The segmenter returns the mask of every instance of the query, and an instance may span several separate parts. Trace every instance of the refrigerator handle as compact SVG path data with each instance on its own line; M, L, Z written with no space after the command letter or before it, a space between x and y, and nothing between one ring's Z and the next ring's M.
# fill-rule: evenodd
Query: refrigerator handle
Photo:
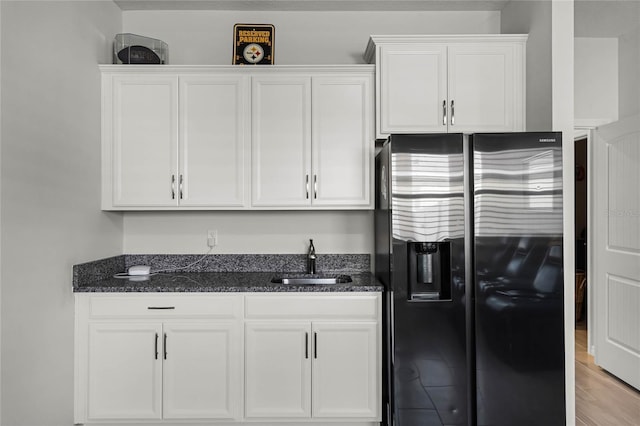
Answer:
M447 111L446 100L443 100L442 106L443 114L443 126L446 126L447 124Z

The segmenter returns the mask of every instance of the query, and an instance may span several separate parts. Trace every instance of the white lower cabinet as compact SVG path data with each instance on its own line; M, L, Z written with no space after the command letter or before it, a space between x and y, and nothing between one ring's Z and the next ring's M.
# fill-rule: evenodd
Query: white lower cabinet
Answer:
M246 379L245 400L245 414L247 418L282 417L311 417L311 364L309 342L312 326L306 322L248 322L245 326L245 342L246 356L245 375Z
M114 294L76 294L75 397L74 423L79 424L152 424L165 425L188 424L296 424L310 422L317 424L370 426L380 421L381 387L381 297L379 293L313 293L179 294Z
M239 373L241 358L238 342L239 332L237 324L226 324L207 323L203 324L168 324L164 326L163 363L163 419L233 419L238 417L240 381Z
M76 354L75 423L89 423L179 420L236 420L241 417L242 397L242 333L240 313L242 297L238 295L217 298L209 296L171 296L115 295L76 295Z
M379 421L380 413L381 348L380 329L380 295L299 295L283 294L247 296L245 318L245 348L246 352L245 377L245 418L250 419L279 419L342 420Z
M378 402L375 391L379 380L378 367L377 322L319 322L313 324L314 343L312 369L312 416L317 418L346 417L375 418L378 412Z
M162 332L162 324L128 323L110 323L101 322L88 324L88 367L87 418L93 420L120 419L162 419L162 364L156 355L156 343Z

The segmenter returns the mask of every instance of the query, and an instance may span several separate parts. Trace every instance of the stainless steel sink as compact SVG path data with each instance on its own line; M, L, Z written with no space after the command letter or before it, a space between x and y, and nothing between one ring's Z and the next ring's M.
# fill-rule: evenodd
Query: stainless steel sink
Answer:
M278 276L271 279L271 283L294 285L319 285L336 284L353 282L352 281L351 277L347 275L325 276L308 276L303 275L297 276Z

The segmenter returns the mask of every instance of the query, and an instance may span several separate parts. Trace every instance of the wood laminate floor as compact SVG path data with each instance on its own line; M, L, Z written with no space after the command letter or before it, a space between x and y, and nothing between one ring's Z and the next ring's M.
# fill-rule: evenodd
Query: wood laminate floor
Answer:
M640 392L606 372L594 364L593 357L587 353L587 336L585 322L577 323L575 332L576 372L576 426L640 426Z

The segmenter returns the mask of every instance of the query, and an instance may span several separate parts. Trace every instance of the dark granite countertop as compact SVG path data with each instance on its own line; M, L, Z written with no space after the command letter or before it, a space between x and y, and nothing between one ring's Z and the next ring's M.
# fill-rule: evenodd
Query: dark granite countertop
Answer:
M306 258L302 255L244 255L210 255L202 258L196 255L122 255L76 265L73 269L73 291L77 293L120 292L370 292L383 291L382 285L369 270L369 255L327 255L319 256L320 276L349 275L353 281L348 283L299 285L272 283L271 278L292 275L303 275L299 270L304 269ZM130 265L145 264L151 266L151 270L160 272L144 278L114 278L115 274L124 272Z
M74 292L359 292L382 291L382 286L371 273L359 273L349 274L353 281L349 283L300 285L271 283L271 279L275 276L282 276L283 274L275 272L191 272L187 273L160 273L139 281L128 279L121 279L111 278L105 279L74 288Z

